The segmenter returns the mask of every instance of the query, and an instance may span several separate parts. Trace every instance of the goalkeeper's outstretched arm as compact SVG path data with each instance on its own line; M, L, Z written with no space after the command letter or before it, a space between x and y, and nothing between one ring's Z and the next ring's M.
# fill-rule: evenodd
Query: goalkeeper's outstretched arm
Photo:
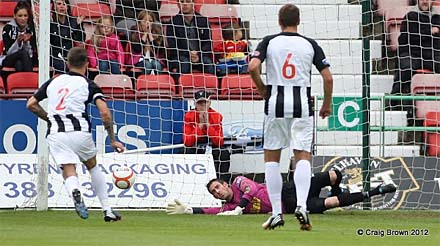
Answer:
M215 214L219 212L221 208L193 208L189 206L177 199L176 200L175 198L174 203L169 203L166 209L166 213L169 215L182 214Z

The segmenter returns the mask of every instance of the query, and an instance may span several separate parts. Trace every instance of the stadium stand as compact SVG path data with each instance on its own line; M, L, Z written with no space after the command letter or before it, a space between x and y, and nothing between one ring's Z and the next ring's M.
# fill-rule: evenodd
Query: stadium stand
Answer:
M208 17L209 22L211 26L216 25L220 25L233 22L238 23L239 19L238 16L237 9L233 6L222 4L205 4L201 6L200 10L200 14L206 17Z
M104 4L95 2L96 3L79 3L73 6L72 11L72 15L75 16L85 16L86 19L93 20L99 19L101 17L105 15L111 15L111 11L109 5Z
M389 41L389 47L391 51L396 51L398 47L398 37L400 36L400 32L401 24L404 19L404 18L407 13L411 8L412 7L406 6L398 6L393 8L385 10L385 34L387 37L387 41Z
M424 94L439 95L440 93L440 74L417 74L412 77L411 86L411 90L413 94Z
M38 73L32 72L17 72L10 74L7 78L7 83L6 81L7 88L7 92L11 94L33 94L38 88Z
M136 85L136 98L138 99L149 98L147 99L164 98L171 98L179 96L176 92L175 83L172 77L163 73L162 75L142 75L137 78Z
M417 74L413 76L411 84L411 92L415 95L419 94L426 95L440 95L440 74ZM432 111L436 112L440 112L440 101L423 101L419 100L415 102L416 112L416 118L420 119L424 119L427 113Z
M410 1L408 0L377 0L377 14L380 16L385 16L388 10L389 11L394 9L397 7L406 7L410 5Z
M425 132L424 135L425 138L426 154L430 156L440 156L440 133L434 132ZM426 113L424 124L425 127L440 127L440 112L436 111L438 112L430 112Z
M221 94L227 98L234 99L241 99L245 100L261 99L258 93L258 91L250 76L251 75L228 75L223 77L221 85L222 86L221 90Z
M206 4L226 4L226 0L194 0L195 5L196 4L201 4L199 5Z
M134 99L134 92L132 83L131 79L127 75L121 74L98 74L94 79L97 85L101 87L102 90L105 95L117 99Z
M210 74L196 73L190 74L183 74L179 77L179 81L178 85L181 87L182 95L185 98L193 98L196 91L204 89L205 90L216 95L218 94L218 80L216 76Z
M17 3L15 2L6 2L0 1L0 22L5 22L10 21L13 17L14 13L14 9Z
M172 16L174 16L179 13L179 9L177 4L173 3L162 3L161 7L159 11L159 16L162 22L168 22L170 21Z

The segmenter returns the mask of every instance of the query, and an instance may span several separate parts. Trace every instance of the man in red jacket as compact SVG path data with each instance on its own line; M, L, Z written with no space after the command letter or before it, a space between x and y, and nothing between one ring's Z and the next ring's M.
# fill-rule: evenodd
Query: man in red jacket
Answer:
M183 140L185 147L183 153L188 154L202 154L206 152L208 146L212 147L212 153L214 161L217 177L230 182L231 174L229 173L230 161L230 154L228 150L224 148L224 144L222 122L223 116L218 112L211 108L210 109L211 102L209 98L210 94L203 90L196 92L194 97L195 103L195 109L187 112L184 117L184 127Z

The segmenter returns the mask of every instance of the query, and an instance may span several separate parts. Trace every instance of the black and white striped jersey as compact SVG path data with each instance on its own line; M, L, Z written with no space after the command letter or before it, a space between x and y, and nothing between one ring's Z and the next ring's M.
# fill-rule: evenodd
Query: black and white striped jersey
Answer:
M305 37L297 33L286 32L282 32L278 34L266 36L258 45L251 58L258 58L262 62L266 60L266 68L267 78L266 82L267 88L267 94L265 100L265 114L271 116L279 118L297 118L313 116L311 96L311 76L312 64L320 71L330 66L321 47L313 39Z
M48 99L48 116L49 120L48 125L48 134L59 132L65 132L78 131L91 132L91 126L87 111L87 106L91 101L95 102L98 98L104 100L104 96L101 89L92 81L80 74L72 72L61 75L49 80L40 87L34 95L37 100L40 101L46 98Z

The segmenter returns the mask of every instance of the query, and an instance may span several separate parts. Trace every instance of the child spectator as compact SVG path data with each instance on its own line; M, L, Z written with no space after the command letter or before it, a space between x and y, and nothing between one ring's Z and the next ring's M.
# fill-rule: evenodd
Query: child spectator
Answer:
M243 36L241 28L238 24L234 23L233 25L228 25L223 28L222 32L222 36L224 41L220 43L214 47L214 51L219 62L216 64L217 75L221 75L220 76L232 73L248 73L248 67L247 58L249 51L248 43L244 40L242 40Z
M124 60L123 49L121 43L119 39L115 33L115 29L113 24L112 17L108 16L104 16L98 20L95 29L94 33L91 39L91 44L87 46L87 51L89 58L89 66L93 68L97 67L101 73L108 73L110 67L110 74L120 74L120 67L124 64Z
M32 71L34 65L36 65L38 60L37 56L36 33L33 24L33 20L29 4L24 1L19 1L14 9L14 19L5 25L2 32L2 37L4 44L3 54L0 58L0 66L7 67L14 67L18 71Z
M144 10L139 13L137 24L133 29L130 35L130 51L126 56L126 64L134 66L143 69L144 74L151 74L153 70L157 73L162 70L163 65L158 61L158 55L160 47L156 46L155 41L155 36L160 36L157 34L153 34L153 24L155 21L155 16L149 11Z
M83 43L85 40L85 33L81 22L84 20L84 16L77 17L72 17L69 0L54 0L51 9L50 37L51 51L51 65L54 69L56 73L65 73L67 70L66 65L67 53L74 45L74 41Z

